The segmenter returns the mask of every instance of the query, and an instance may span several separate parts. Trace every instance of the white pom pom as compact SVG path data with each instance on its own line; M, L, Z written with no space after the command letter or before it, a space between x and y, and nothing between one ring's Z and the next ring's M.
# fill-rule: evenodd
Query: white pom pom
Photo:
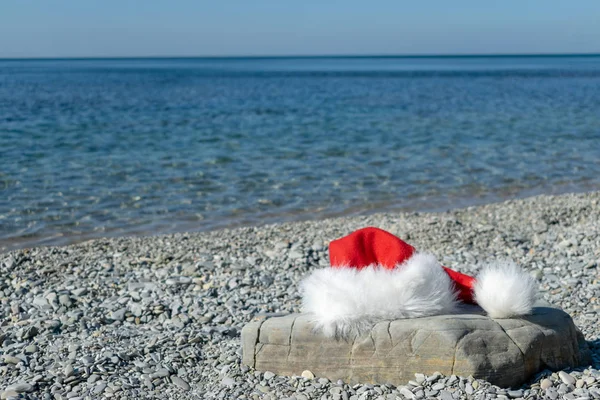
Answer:
M530 314L534 304L536 296L536 285L533 278L528 274L524 272L513 262L506 261L487 266L483 270L477 277L474 288L475 300L488 314L492 318L497 318L501 319Z

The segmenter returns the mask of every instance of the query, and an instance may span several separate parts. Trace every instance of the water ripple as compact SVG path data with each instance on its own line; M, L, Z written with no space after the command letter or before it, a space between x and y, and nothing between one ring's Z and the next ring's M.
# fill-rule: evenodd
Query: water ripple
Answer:
M253 224L382 210L419 210L445 208L530 194L595 189L600 188L600 57L544 58L410 59L54 60L0 61L0 249L37 244L58 244L97 236L123 234L148 234L186 230L203 230L242 224Z

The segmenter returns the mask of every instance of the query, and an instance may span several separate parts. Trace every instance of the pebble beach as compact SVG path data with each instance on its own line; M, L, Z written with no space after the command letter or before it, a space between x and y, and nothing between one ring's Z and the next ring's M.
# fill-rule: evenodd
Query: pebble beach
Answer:
M552 196L540 196L436 213L388 213L203 232L155 236L98 239L70 246L23 249L0 254L0 397L41 399L150 398L173 399L412 399L439 398L447 400L468 398L483 399L531 398L600 399L600 351L598 315L600 308L600 191ZM327 245L331 241L364 226L375 226L392 232L422 250L432 252L442 264L465 273L476 274L487 261L512 258L538 281L539 296L569 313L590 344L594 364L568 371L542 371L521 388L501 388L471 377L416 374L414 379L401 386L363 384L349 385L342 381L332 382L307 371L301 376L279 376L269 371L255 371L241 364L240 330L257 314L286 314L300 311L299 283L312 269L328 267Z

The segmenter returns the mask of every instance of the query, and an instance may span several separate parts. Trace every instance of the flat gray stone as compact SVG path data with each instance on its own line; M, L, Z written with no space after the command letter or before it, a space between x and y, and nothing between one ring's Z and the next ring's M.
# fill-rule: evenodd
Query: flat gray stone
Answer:
M179 377L175 375L171 377L172 382L183 390L188 391L190 390L190 387L188 383Z
M503 387L519 386L543 369L558 370L591 363L591 354L586 342L568 314L544 302L538 302L532 314L518 319L490 319L477 306L465 306L458 314L379 322L374 326L369 334L349 339L333 339L316 332L310 314L293 314L281 317L260 317L247 324L242 331L243 363L260 371L270 371L280 375L301 375L303 371L310 370L318 377L324 377L334 381L341 379L348 383L368 383L404 385L418 373L430 375L437 371L447 375L473 376Z
M29 392L33 391L33 385L30 384L25 382L20 382L9 386L4 390L9 391L14 391L18 393Z

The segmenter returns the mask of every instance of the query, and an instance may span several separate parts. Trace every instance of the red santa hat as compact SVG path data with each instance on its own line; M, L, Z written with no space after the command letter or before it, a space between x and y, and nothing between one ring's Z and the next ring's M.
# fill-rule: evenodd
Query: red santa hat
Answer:
M377 228L370 227L358 230L349 235L331 242L329 248L331 267L315 271L302 282L303 311L313 314L318 327L328 336L348 336L365 332L380 320L421 317L455 312L460 302L477 304L493 318L508 318L530 313L535 299L535 285L531 276L523 272L513 262L504 262L488 266L475 278L452 270L441 265L432 254L416 252L415 248L388 232Z

